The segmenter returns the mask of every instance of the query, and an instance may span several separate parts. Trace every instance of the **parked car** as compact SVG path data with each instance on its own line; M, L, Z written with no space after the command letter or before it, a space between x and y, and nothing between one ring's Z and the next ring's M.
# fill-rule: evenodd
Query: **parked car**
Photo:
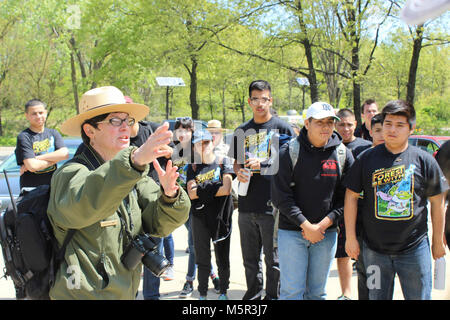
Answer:
M194 120L194 126L195 130L206 129L207 125L207 122L200 120ZM175 124L176 120L171 119L169 120L165 120L162 122L168 122L169 124L169 130L173 131L174 129Z
M17 198L20 192L20 168L17 164L15 154L14 152L6 158L0 165L0 211L4 210L11 202L9 193L6 181L3 170L6 170L9 182L14 198ZM64 142L69 151L69 159L62 161L58 163L58 167L73 157L78 147L83 141L79 138L65 138Z
M428 152L434 156L443 143L444 143L448 140L450 140L450 136L442 136L420 135L412 135L409 139L409 144L415 146L416 146Z
M279 115L279 118L289 123L293 123L299 125L300 127L304 126L304 117L303 113L301 116L296 110L288 110L286 113L286 115Z

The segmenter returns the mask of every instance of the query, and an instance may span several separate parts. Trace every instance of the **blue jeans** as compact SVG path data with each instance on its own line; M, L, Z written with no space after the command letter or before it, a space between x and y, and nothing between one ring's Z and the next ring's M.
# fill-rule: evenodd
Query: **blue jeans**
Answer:
M174 263L174 243L172 234L169 235L163 239L164 253L164 255L171 265L175 264Z
M145 300L159 300L160 296L159 287L160 289L160 278L153 275L151 271L149 271L144 265L143 267L144 271L143 286L143 296ZM159 238L153 237L153 239L158 246L158 250L160 254L162 253L163 249L163 242L161 238Z
M192 219L190 214L189 217L185 224L185 226L188 232L188 246L189 250L188 265L188 269L186 277L187 282L188 281L194 281L195 279L196 270L195 255L194 243L193 238L191 225L191 221Z
M367 286L369 290L369 300L392 300L393 296L394 277L397 273L405 300L430 300L432 287L432 267L430 247L428 237L425 237L421 242L412 248L399 254L391 255L379 253L370 249L365 242L363 243L364 249L363 248L364 261L367 271Z
M335 256L337 241L337 229L326 230L323 240L314 244L304 238L300 231L295 231L278 229L278 245L280 273L280 300L324 300L326 297L325 289L330 269Z

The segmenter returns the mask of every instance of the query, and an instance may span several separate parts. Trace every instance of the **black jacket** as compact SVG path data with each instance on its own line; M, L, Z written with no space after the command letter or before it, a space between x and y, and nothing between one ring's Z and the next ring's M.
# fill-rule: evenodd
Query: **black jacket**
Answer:
M205 181L205 182L198 184L197 191L198 199L192 200L191 212L196 216L204 219L205 224L209 230L211 238L214 243L225 239L229 236L231 232L232 214L234 209L231 195L216 197L215 195L222 184L221 182L217 182Z
M369 141L373 141L372 137L371 137L370 133L365 124L364 122L363 124L355 129L354 135L355 137L359 137Z
M300 230L300 224L307 220L311 223L317 223L327 216L333 221L333 226L337 226L337 219L343 216L345 189L341 183L342 179L339 172L339 163L336 148L343 141L335 131L325 147L319 148L312 146L307 137L307 129L303 128L298 137L300 144L298 160L293 171L293 167L289 153L288 144L283 145L280 151L279 168L278 174L273 177L272 186L272 202L280 211L279 228L289 230ZM343 174L344 175L353 163L354 159L350 150L346 149L346 159ZM291 186L292 181L295 185Z

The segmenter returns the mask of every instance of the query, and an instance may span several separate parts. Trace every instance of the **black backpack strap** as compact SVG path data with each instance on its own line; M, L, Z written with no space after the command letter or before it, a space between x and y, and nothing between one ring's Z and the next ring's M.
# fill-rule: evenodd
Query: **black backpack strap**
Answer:
M90 170L95 170L96 167L100 166L98 159L97 160L92 151L90 151L88 146L83 145L78 149L81 151L66 163L77 163L81 164L85 166ZM63 261L67 245L70 242L77 230L75 229L69 229L61 247L56 251L57 253L55 258L57 266Z
M51 288L54 285L56 277L56 273L59 268L62 261L63 261L67 245L73 237L75 233L78 230L74 229L69 229L61 247L62 248L57 249L57 245L55 240L53 247L56 253L56 254L52 256L50 265L49 274L49 284Z
M69 229L67 234L61 247L58 252L56 259L58 264L64 259L65 251L68 244L73 237L75 233L78 230L74 229Z

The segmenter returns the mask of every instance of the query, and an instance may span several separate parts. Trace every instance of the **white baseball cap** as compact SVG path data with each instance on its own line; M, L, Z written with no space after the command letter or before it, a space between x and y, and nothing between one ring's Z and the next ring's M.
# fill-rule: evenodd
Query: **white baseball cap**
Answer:
M331 105L325 102L314 102L307 110L306 115L306 119L312 118L317 119L322 119L330 117L333 117L335 120L340 121L340 118L336 116L334 109Z

